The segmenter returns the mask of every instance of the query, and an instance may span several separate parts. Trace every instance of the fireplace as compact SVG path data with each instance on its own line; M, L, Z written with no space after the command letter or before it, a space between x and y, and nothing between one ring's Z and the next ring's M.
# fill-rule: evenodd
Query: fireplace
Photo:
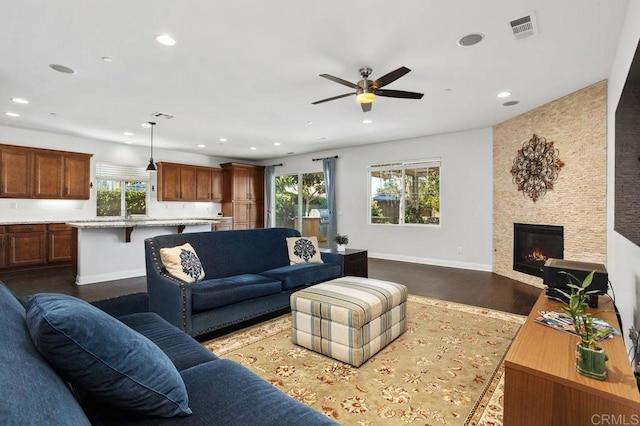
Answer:
M564 245L563 226L524 224L514 223L514 237L513 270L540 277L543 277L543 268L545 261L549 258L563 259Z

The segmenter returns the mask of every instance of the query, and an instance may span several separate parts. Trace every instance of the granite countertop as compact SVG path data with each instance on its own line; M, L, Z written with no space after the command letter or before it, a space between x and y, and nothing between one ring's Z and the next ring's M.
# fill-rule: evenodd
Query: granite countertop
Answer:
M233 219L230 217L217 216L206 218L158 218L160 219L146 218L116 219L112 218L79 219L65 220L67 219L47 220L28 220L0 221L0 225L42 224L63 223L80 228L99 228L97 227L106 228L137 226L169 226L188 225L212 223L218 223L219 220L226 220Z

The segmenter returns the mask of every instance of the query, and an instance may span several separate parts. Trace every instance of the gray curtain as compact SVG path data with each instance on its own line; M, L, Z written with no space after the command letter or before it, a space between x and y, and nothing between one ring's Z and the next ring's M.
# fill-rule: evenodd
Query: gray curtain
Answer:
M334 238L337 233L337 215L335 189L335 168L336 158L325 158L323 161L323 167L325 186L329 215L329 220L327 234L329 245L332 249L336 247Z
M269 228L273 227L273 207L274 209L272 198L273 198L274 182L274 172L275 166L266 166L264 171L265 181L265 207L266 217L265 228Z

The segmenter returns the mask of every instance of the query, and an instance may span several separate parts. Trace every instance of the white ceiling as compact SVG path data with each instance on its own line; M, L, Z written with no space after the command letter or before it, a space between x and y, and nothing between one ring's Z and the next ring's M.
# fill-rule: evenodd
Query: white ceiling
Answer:
M627 0L439 0L351 0L347 1L255 0L214 1L210 0L120 0L98 1L76 0L0 0L0 125L39 129L101 140L149 146L149 130L139 127L158 111L176 116L172 119L156 119L154 146L222 157L256 160L418 136L491 126L608 77L627 6ZM425 93L422 101L378 97L371 112L364 114L353 96L313 106L311 102L349 92L349 88L317 76L324 72L356 83L360 66L373 67L372 80L403 65L413 71L385 88ZM539 34L516 41L508 21L535 10ZM460 47L455 42L464 35L476 32L484 34L484 41L474 47ZM170 33L178 42L173 48L160 45L153 39L160 33ZM78 70L73 76L51 70L48 64L62 64ZM498 99L495 94L506 89L513 94L509 99ZM14 104L12 97L28 98L29 105ZM517 106L505 107L503 101L518 100ZM19 118L5 116L5 111L19 112ZM114 59L109 63L102 60L105 55ZM362 124L364 118L373 120L372 124Z

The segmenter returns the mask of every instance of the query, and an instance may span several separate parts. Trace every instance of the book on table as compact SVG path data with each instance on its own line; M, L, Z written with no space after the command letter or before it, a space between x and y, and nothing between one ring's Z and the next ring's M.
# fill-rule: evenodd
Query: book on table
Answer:
M571 317L566 313L550 311L539 311L539 315L535 319L536 322L555 329L577 335L575 331ZM599 318L593 317L593 326L596 341L601 341L615 334L619 334L619 332L605 321Z

